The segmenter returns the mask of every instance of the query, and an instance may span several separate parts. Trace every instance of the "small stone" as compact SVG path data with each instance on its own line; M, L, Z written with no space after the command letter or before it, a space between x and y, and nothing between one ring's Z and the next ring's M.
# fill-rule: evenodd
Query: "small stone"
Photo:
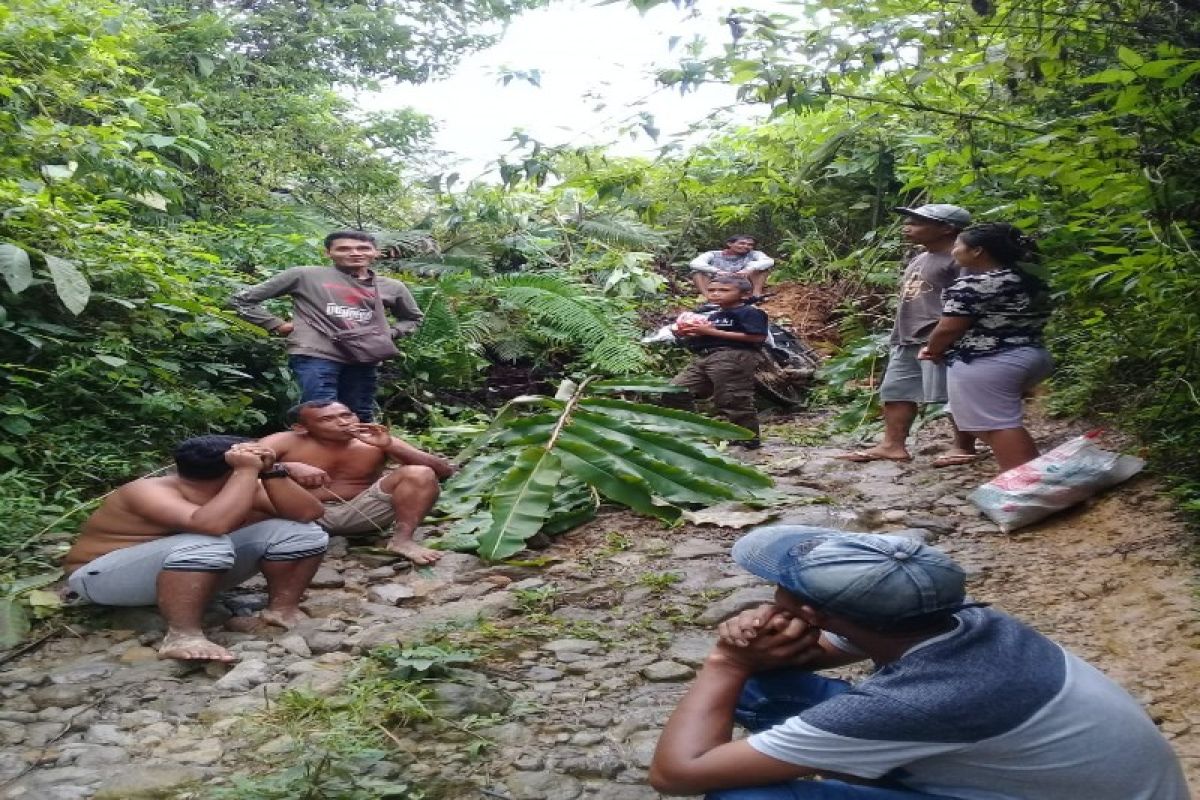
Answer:
M691 559L714 556L726 556L729 550L726 546L713 542L701 539L691 538L678 543L672 550L671 557L679 559Z
M32 691L28 696L39 709L53 707L64 708L85 704L92 698L93 690L90 686L78 684L51 684Z
M670 660L694 667L700 666L705 660L715 645L715 638L713 634L688 631L677 635L673 638L667 654Z
M690 679L695 674L693 669L686 665L671 661L660 661L644 667L640 672L643 677L652 682L677 682Z
M311 648L303 637L295 633L289 633L275 642L287 652L302 658L309 658L312 654Z
M104 678L111 674L115 668L114 664L101 661L89 661L70 664L51 670L49 676L52 683L61 684L77 684Z
M601 643L593 640L575 639L560 639L548 643L542 646L542 649L558 654L569 653L581 654L582 653L592 653L602 649Z
M206 738L189 744L186 750L172 754L174 759L187 764L210 765L219 761L224 751L221 740L216 738Z
M84 735L84 740L89 743L103 745L110 745L118 747L125 747L130 745L133 740L129 734L122 731L114 724L94 724L89 727Z
M756 586L736 591L727 597L712 604L695 619L696 625L707 626L714 625L744 610L766 603L774 602L774 588L769 586Z
M251 659L238 664L216 682L216 688L231 692L244 692L268 680L271 674L271 669L265 661Z
M84 748L81 750L77 749L71 755L71 763L80 767L103 767L107 765L122 764L130 760L130 756L126 750L117 746L89 745L71 745L72 748Z
M122 664L129 665L133 665L151 662L157 660L157 654L155 650L151 648L139 645L135 645L124 650L121 654L118 659Z
M558 662L569 665L584 662L591 662L591 658L586 654L574 652L561 652L554 655Z
M539 682L556 681L562 679L563 675L560 671L548 667L540 666L533 666L526 673L529 680Z
M297 675L289 682L287 689L303 691L321 697L329 697L335 695L340 688L343 678L342 674L339 670L323 669L314 669Z
M341 649L345 641L345 637L341 632L327 631L315 631L304 636L304 638L312 653L317 654L330 653Z
M284 755L290 753L295 747L296 741L292 736L284 734L271 740L257 749L256 753L261 756L271 756Z
M405 600L415 597L415 591L409 586L402 584L390 583L370 587L367 592L367 598L372 602L395 607Z
M509 776L505 782L514 800L574 800L582 794L582 786L578 780L568 775L551 772L522 771Z
M368 570L364 573L364 577L370 581L391 579L396 573L396 569L395 565L389 564Z
M643 768L648 768L652 760L660 734L657 730L648 730L634 733L629 737L628 744L629 755L634 764Z
M0 672L0 685L23 684L30 686L36 686L46 682L49 678L43 671L34 669L29 667L23 667Z
M501 713L507 709L511 701L509 697L487 686L469 685L442 682L432 684L434 699L440 713L451 718L473 715L483 715Z
M125 729L132 728L142 728L163 721L164 717L162 712L150 709L142 709L122 714L118 719L118 726Z
M17 745L24 741L26 735L24 726L18 723L9 721L0 721L0 745L7 746L12 746Z
M25 746L37 748L42 747L59 737L67 726L57 722L39 722L25 726Z
M599 744L605 741L605 735L601 733L593 731L582 731L571 736L570 743L574 745L587 747Z
M336 570L326 565L322 565L317 571L313 578L310 582L310 586L314 588L342 588L345 584L345 580L341 574Z
M932 541L934 537L932 531L922 528L903 528L898 530L891 530L879 532L891 536L899 536L917 541L923 543Z
M541 756L530 754L524 754L513 759L513 765L515 769L523 771L540 771L544 769L545 762Z

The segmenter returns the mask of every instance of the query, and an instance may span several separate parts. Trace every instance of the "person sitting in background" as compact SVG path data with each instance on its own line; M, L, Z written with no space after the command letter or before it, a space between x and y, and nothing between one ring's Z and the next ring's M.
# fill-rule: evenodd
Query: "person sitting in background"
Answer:
M707 296L707 290L710 282L715 275L730 274L745 278L752 284L751 296L761 296L764 292L768 273L774 264L774 260L756 249L756 240L751 235L737 234L726 239L724 249L709 251L701 254L690 262L691 276L694 283L701 295Z
M774 602L745 612L720 624L718 641L664 729L651 764L650 785L665 794L705 795L710 800L1184 800L1188 792L1178 758L1139 702L1101 672L1013 617L965 600L965 571L943 552L903 536L847 533L812 527L780 525L755 529L733 545L732 558L748 571L777 585ZM867 660L872 661L876 671L856 684L817 675L812 671ZM748 739L731 741L735 719L753 733Z
M451 476L456 468L444 459L418 449L391 435L384 425L362 423L347 405L332 400L315 400L299 404L287 413L292 429L267 436L260 442L286 458L296 479L324 504L324 512L316 522L330 533L338 535L388 535L387 547L418 565L432 564L442 557L440 552L419 545L414 539L415 530L434 505L440 493L439 480Z
M188 439L174 448L175 475L137 479L114 490L85 522L82 533L64 560L70 589L88 602L114 606L158 605L168 628L157 655L164 659L232 661L235 655L204 637L202 614L218 590L232 588L260 571L267 583L268 604L259 616L267 623L289 628L306 617L297 606L326 552L328 535L313 522L323 514L322 505L292 479L270 449L243 437L212 435Z
M1048 287L1039 279L1018 266L1037 257L1035 241L1010 224L990 223L967 227L957 238L951 254L965 273L945 290L943 313L918 358L949 364L947 385L950 412L958 429L978 437L990 446L1002 472L1037 458L1038 449L1022 422L1024 396L1052 372L1052 360L1043 345L1042 333L1049 316Z

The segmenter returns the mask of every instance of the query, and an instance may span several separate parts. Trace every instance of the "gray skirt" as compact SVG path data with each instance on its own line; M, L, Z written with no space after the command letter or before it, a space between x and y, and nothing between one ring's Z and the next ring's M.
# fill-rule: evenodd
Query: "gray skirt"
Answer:
M969 362L958 361L950 365L948 375L949 410L958 429L966 432L1004 430L1022 427L1022 396L1050 375L1053 368L1051 358L1045 349L1038 347L1021 347L977 358Z

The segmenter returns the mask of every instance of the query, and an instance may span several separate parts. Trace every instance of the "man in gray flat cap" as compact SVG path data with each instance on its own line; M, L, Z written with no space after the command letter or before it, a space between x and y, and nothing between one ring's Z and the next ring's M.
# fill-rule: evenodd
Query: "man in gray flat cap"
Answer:
M840 456L844 460L859 462L886 460L905 462L912 460L907 445L907 438L921 404L947 402L945 365L918 360L917 355L942 315L942 292L958 277L960 269L949 254L958 233L970 224L972 216L964 209L955 205L935 203L912 208L899 206L893 210L904 216L902 234L905 240L923 248L907 265L902 278L896 315L889 341L890 347L888 364L880 387L880 398L883 405L884 429L882 440L874 446ZM978 458L973 435L956 431L952 447L933 461L935 468L970 463Z
M750 532L733 546L733 559L750 572L777 585L774 602L733 617L719 625L719 639L662 733L650 770L650 782L659 792L730 800L1187 800L1188 793L1177 757L1142 707L1116 683L1054 642L1006 614L965 601L963 570L943 552L906 537L847 533L803 526L767 526ZM874 662L875 672L855 685L813 674L814 670L865 660ZM731 740L735 720L753 733L747 739Z

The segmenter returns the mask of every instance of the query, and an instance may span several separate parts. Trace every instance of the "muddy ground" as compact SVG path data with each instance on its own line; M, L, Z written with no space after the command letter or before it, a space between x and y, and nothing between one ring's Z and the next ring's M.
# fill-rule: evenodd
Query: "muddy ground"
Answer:
M615 510L565 535L524 563L488 566L467 555L449 554L438 567L416 571L336 542L305 607L315 619L297 632L217 633L242 659L238 668L198 667L156 661L152 648L162 631L154 612L134 610L97 617L1 668L4 710L0 712L0 798L133 800L142 797L206 798L236 775L269 774L301 761L322 735L270 715L291 689L340 703L365 652L380 644L431 641L476 652L476 663L428 691L445 722L390 726L373 773L417 782L431 798L537 800L649 800L658 796L645 783L646 767L661 725L707 651L716 619L764 596L768 589L730 563L728 549L741 529L691 524L672 529ZM1200 791L1200 633L1188 536L1154 479L1139 477L1083 507L1012 535L1002 535L963 499L995 470L990 460L964 468L931 469L930 462L947 432L936 423L918 433L913 464L850 464L831 457L849 442L816 440L813 420L799 417L769 426L767 446L745 457L773 474L787 498L770 512L773 519L857 530L914 530L949 551L969 569L971 594L1021 617L1106 671L1141 701L1179 752L1194 790ZM252 586L227 600L223 615L248 613L262 602L261 587ZM1082 427L1049 422L1036 429L1043 444L1055 444Z

